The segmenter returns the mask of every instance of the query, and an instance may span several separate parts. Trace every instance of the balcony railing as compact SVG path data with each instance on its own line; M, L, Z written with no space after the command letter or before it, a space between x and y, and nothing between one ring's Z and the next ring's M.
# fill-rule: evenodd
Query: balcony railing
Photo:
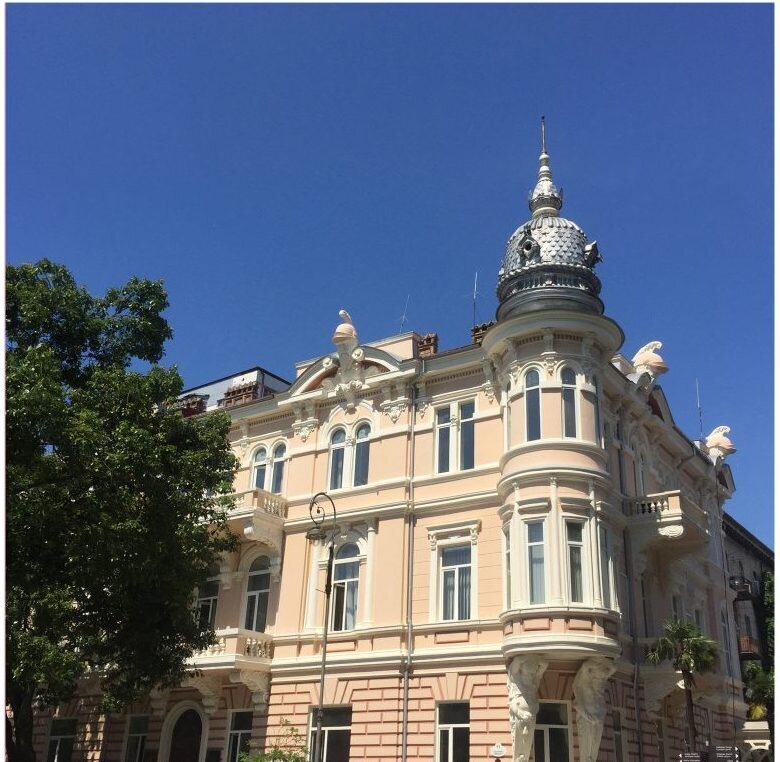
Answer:
M232 496L235 503L231 513L245 512L249 509L258 509L263 513L283 519L287 517L287 501L280 496L261 489L254 489L233 493Z
M738 649L740 658L745 659L759 659L761 654L760 651L760 647L757 639L751 636L745 635L740 635L738 639Z
M752 597L752 589L751 582L743 576L740 575L730 576L729 582L730 586L736 593L737 600L750 600Z
M271 635L237 628L227 628L216 632L216 640L211 646L193 655L192 662L198 666L219 665L240 660L268 659L272 658L273 648Z
M706 539L709 532L707 513L677 490L623 499L623 513L628 518L629 526L649 528L653 535L660 535L655 541L664 536L674 538L685 535L687 539L696 540ZM653 541L648 534L647 541Z

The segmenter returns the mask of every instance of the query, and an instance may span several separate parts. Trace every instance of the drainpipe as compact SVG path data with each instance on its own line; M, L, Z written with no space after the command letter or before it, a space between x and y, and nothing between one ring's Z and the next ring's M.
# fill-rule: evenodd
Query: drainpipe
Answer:
M418 400L417 387L414 383L412 389L411 414L409 488L409 501L407 547L407 580L406 603L406 656L403 663L402 714L402 762L407 762L408 746L408 726L409 688L413 643L413 611L412 606L413 580L414 531L416 524L416 516L414 512L415 421ZM421 358L421 374L424 379L425 359Z

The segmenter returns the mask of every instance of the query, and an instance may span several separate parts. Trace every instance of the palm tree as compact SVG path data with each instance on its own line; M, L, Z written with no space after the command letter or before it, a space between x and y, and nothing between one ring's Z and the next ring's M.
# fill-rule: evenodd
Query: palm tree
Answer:
M716 643L704 637L697 627L693 624L675 619L666 623L663 636L656 642L655 646L647 655L646 659L651 664L657 665L663 661L670 660L674 669L681 672L686 696L687 718L690 734L689 750L696 749L696 732L693 707L692 690L695 686L694 675L712 670L716 663L719 649Z

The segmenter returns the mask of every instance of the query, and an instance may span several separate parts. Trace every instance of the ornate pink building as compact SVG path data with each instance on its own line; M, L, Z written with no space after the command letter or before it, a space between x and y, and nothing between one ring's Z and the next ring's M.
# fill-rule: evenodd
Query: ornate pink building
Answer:
M499 272L497 322L475 328L469 345L438 352L436 336L408 333L363 345L347 312L333 335L336 351L298 365L291 385L259 368L191 390L181 402L187 415L224 407L234 420L231 442L240 461L230 522L242 543L199 592L199 609L216 629L216 644L190 661L198 671L177 690L157 692L122 715L100 716L88 684L74 702L39 720L39 753L50 758L75 738L74 759L115 762L235 762L240 748L263 750L284 731L284 719L310 739L313 711L318 704L328 546L332 538L335 553L324 698L324 761L386 760L455 762L494 758L540 762L668 762L682 751L686 717L679 672L645 663L645 654L667 621L675 617L693 622L721 648L717 669L696 681L695 712L699 744L734 745L744 713L733 617L734 593L724 586L723 504L735 488L725 459L734 449L721 426L704 442L692 442L676 426L658 379L668 369L652 341L630 358L620 353L623 331L603 311L596 268L600 252L577 225L561 216L562 201L543 146L537 183L530 196L531 219L511 234ZM325 539L311 540L310 499L324 489L334 501L338 517L324 519Z

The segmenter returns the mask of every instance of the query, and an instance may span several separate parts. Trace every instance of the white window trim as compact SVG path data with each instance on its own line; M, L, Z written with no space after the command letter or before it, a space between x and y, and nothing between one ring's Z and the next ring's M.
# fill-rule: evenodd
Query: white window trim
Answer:
M528 443L539 442L545 439L544 432L544 426L543 395L542 391L545 372L540 366L532 365L523 369L521 377L522 381L522 396L521 396L524 414L524 443ZM529 439L529 418L528 411L527 392L534 389L539 391L539 439ZM526 380L527 374L532 370L536 371L539 379L537 386L533 387L529 390L526 385Z
M178 720L185 711L193 708L200 717L202 730L199 751L198 762L205 762L209 735L209 717L200 704L190 700L185 700L177 704L169 710L163 722L160 732L157 762L168 762L170 755L170 749L173 731Z
M560 390L561 430L561 438L568 440L582 439L581 433L580 417L581 407L579 403L579 399L581 391L581 374L570 364L565 363L558 369L557 378ZM565 412L563 396L564 389L569 389L573 390L574 404L574 425L575 431L574 436L567 436L565 432ZM574 373L575 379L574 384L564 384L562 377L563 372L567 369Z
M271 553L261 551L254 556L251 562L246 569L244 584L243 595L242 616L240 621L242 628L252 632L256 632L269 633L269 616L271 609L271 601L273 586L273 558ZM249 581L253 575L268 574L268 605L266 613L266 622L265 629L261 631L246 627L246 615L248 608L248 602L250 595L254 595L259 598L260 590L249 592ZM251 567L255 560L263 556L267 557L269 561L269 566L267 570L262 570L255 572L251 572ZM257 609L255 609L255 618L256 620Z
M471 713L470 701L441 701L436 704L435 711L435 743L434 762L439 762L440 756L440 730L445 729L449 729L450 742L449 746L451 759L453 753L452 730L456 728L469 728L469 742L471 739L471 725L470 721ZM451 705L454 704L465 704L469 706L469 723L440 723L439 718L439 708L442 706Z
M592 568L591 555L589 551L589 520L564 514L563 519L563 530L562 534L565 550L565 559L566 593L565 598L572 607L584 606L592 609L593 603L593 593L590 582ZM576 601L572 600L572 575L570 555L570 543L568 539L568 523L581 525L581 542L572 544L581 548L581 569L582 601Z
M267 491L273 494L284 495L286 490L286 483L289 477L289 468L287 464L290 460L290 448L287 440L280 440L275 442L268 450L269 454L269 467L266 472L266 477ZM284 468L280 488L278 493L273 493L274 476L277 463L284 463ZM274 454L276 450L280 445L284 446L284 456L277 458Z
M326 755L327 745L328 730L344 730L349 729L350 733L350 756L352 751L352 724L348 726L322 726L322 734L321 738L322 746L321 751L324 762L329 762ZM310 759L313 760L314 754L314 743L311 736L316 733L316 719L317 707L311 706L309 713L307 744L309 748ZM345 705L327 705L323 706L323 712L332 709L343 709L348 708L353 709L352 704ZM334 760L329 761L334 762Z
M430 549L429 623L472 622L479 619L478 604L478 537L481 527L481 519L464 521L443 525L432 526L427 528ZM471 544L471 587L470 618L466 620L443 620L441 578L440 574L441 564L441 548Z
M366 418L362 418L353 424L347 425L342 422L336 423L326 431L325 445L328 454L326 479L327 491L331 494L339 494L348 490L357 489L364 489L373 483L370 477L371 463L371 446L374 439L375 426L372 420ZM331 438L339 428L345 431L345 443L339 446L344 448L344 458L342 472L342 486L335 488L330 487L332 460L332 453ZM355 485L355 477L357 446L359 441L367 441L369 448L369 474L365 485ZM368 438L364 440L357 440L357 432L363 425L367 425L369 429Z
M474 471L478 468L477 457L478 450L476 446L476 426L478 419L478 398L469 396L442 404L433 405L432 425L434 434L433 461L432 473L436 476L442 476L455 473L468 473ZM471 418L465 420L474 421L474 468L464 469L460 468L461 456L461 417L460 412L461 406L472 402L474 406L474 412ZM450 436L449 447L449 468L445 471L439 471L439 430L448 427ZM448 408L450 415L449 425L445 426L438 426L438 412Z
M551 569L551 561L549 537L549 523L544 515L529 516L521 517L520 538L522 550L520 555L522 560L521 568L522 606L532 608L541 608L550 607L550 586L548 582ZM539 522L543 523L543 540L542 544L545 570L544 575L544 601L540 603L531 603L530 557L529 532L529 524Z
M350 439L344 426L338 425L333 428L329 433L328 438L328 455L327 478L327 492L336 492L344 489L345 475L348 473L347 468L347 450L350 443ZM334 462L334 453L339 450L343 452L342 463L341 484L338 486L333 486L332 481L332 473ZM338 431L343 431L344 435L344 442L334 444L332 440L335 435ZM350 451L353 448L349 447Z
M252 453L250 460L250 479L249 488L252 490L261 489L268 492L268 485L271 468L271 459L269 455L269 449L264 445L259 445ZM255 475L258 465L262 465L265 469L264 477L262 486L255 486ZM264 460L257 463L254 459L261 450L265 450L266 455Z
M360 553L352 560L359 562L358 587L358 605L354 629L339 631L335 634L346 632L354 632L367 626L372 621L373 601L372 597L374 554L374 541L376 529L376 520L369 519L365 526L365 531L353 528L341 533L334 544L334 571L336 555L341 546L351 543L356 544ZM316 592L321 573L327 571L329 540L320 543L314 555L316 560L312 565L312 577L310 581L310 590ZM309 600L311 616L308 618L310 631L315 631L323 625L316 622L317 601L315 595L310 595Z
M229 757L231 737L234 733L237 734L249 732L251 743L254 721L254 710L250 708L239 708L237 709L233 709L227 712L227 721L225 730L226 734L226 740L224 750L224 754L222 758L225 762L229 762ZM252 715L252 722L249 731L232 731L233 716L238 713L242 713L247 712Z
M563 704L567 706L567 732L569 752L569 760L573 762L574 758L573 730L572 723L572 702L569 700L540 700L539 705L546 704ZM538 729L553 728L560 728L564 725L553 725L537 722L534 726L534 732ZM536 762L543 762L542 760L538 760L535 755ZM549 743L545 748L549 751Z
M72 753L71 758L75 757L75 750L76 740L78 736L78 717L68 716L55 716L50 718L48 738L46 745L45 755L44 759L48 759L48 752L52 740L56 739L58 740L68 738L72 738L73 740ZM71 721L72 719L75 723L75 729L73 735L54 735L53 730L54 722L59 721ZM58 762L58 755L56 755L54 762Z
M366 558L361 552L360 546L356 541L347 540L334 547L334 553L332 587L334 590L337 585L351 581L355 581L357 585L356 608L354 626L350 628L346 627L337 630L335 626L335 600L331 592L332 598L329 617L329 628L332 633L352 632L358 628L362 606L360 598L361 588L361 570L365 565ZM358 563L357 576L346 580L336 580L336 570L339 565L353 564ZM338 559L337 555L339 550L349 544L353 544L357 549L358 553L354 556L344 559Z
M136 717L147 717L147 723L151 716L147 713L134 713L127 716L121 754L121 762L125 762L130 736L131 735L130 730L132 719ZM147 726L147 731L146 735L147 739L149 734L148 729L148 723ZM140 761L143 762L143 755ZM140 734L132 734L135 735L142 735Z

